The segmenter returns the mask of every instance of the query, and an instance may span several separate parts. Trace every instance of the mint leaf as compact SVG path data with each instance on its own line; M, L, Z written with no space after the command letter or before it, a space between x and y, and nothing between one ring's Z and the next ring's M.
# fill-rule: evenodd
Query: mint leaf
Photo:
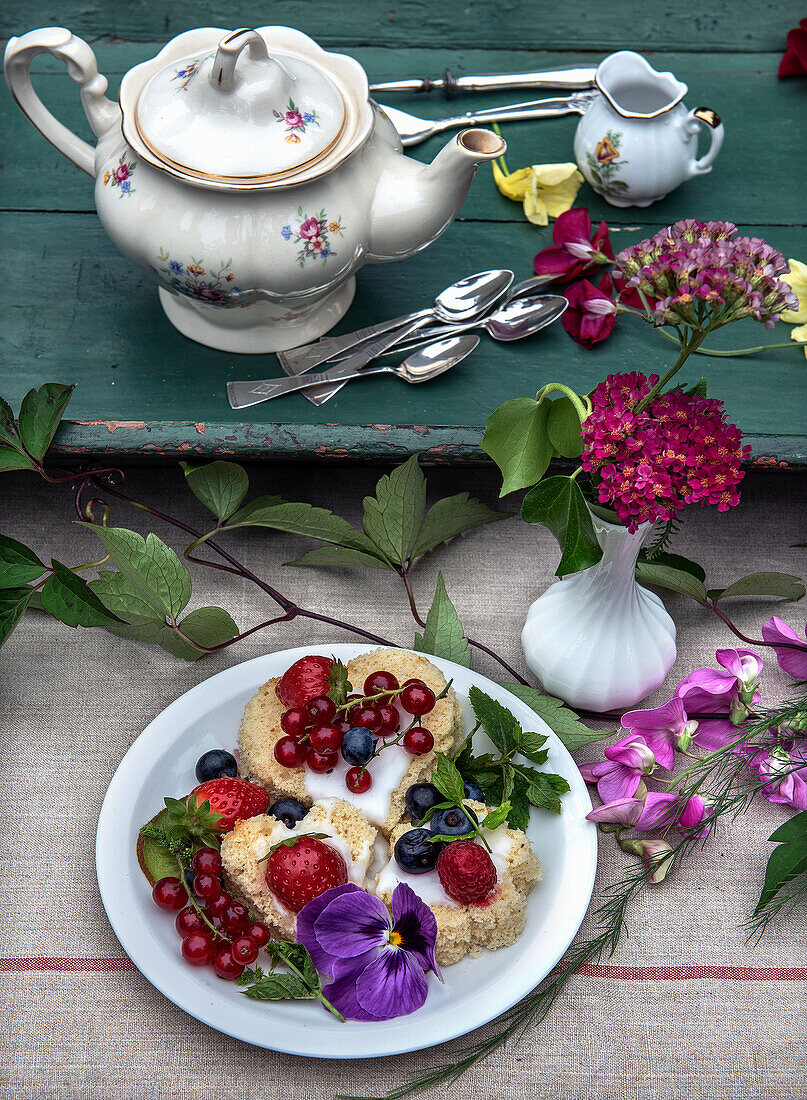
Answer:
M28 604L34 593L32 589L26 586L0 589L0 646L2 646L13 631L25 611Z
M576 409L568 397L563 396L550 402L546 425L547 436L554 449L559 455L569 458L577 458L582 455L583 447L583 440L581 436L581 423Z
M508 816L508 823L511 828L525 831L529 825L530 803L527 793L529 784L525 776L519 771L514 771L512 777L512 788L508 796L511 806Z
M385 559L395 566L399 566L408 561L412 555L424 515L426 500L426 482L418 463L418 455L413 455L407 462L380 478L376 486L376 495L365 497L363 504L363 528L366 535Z
M107 528L89 523L82 524L96 533L104 545L111 559L121 572L149 603L154 611L176 618L188 604L191 594L191 583L188 571L173 551L152 532L145 539L136 532L121 528Z
M613 734L611 730L593 730L584 725L573 711L568 708L557 698L530 686L506 683L502 686L530 707L550 728L559 738L567 749L571 752L591 743L607 739Z
M86 627L107 626L118 621L116 616L108 610L85 580L54 558L52 562L53 575L47 580L40 593L41 608L58 620L74 628L80 626Z
M784 601L793 601L801 599L805 594L805 586L801 579L795 576L777 572L758 572L741 578L722 590L714 590L707 593L714 601L727 598L745 596L769 596L778 597Z
M285 564L300 567L360 567L378 569L389 569L390 565L383 559L366 552L346 547L336 546L325 546L312 549L298 559Z
M514 765L514 771L524 782L524 793L531 804L557 814L561 813L561 804L559 795L568 792L570 788L568 782L562 777L554 774L536 771L519 765Z
M448 540L473 527L508 518L510 513L496 512L464 492L459 494L439 500L428 510L421 523L412 552L412 557L416 558L433 549L439 544Z
M249 484L248 476L243 467L235 463L218 460L211 463L201 464L181 462L187 483L192 492L216 518L220 522L227 520L240 506L248 490Z
M807 811L802 811L776 830L769 839L780 844L772 853L767 864L764 884L754 914L758 914L766 907L780 890L799 875L807 870Z
M11 588L27 584L37 579L44 573L46 568L34 552L23 544L7 536L0 535L0 588Z
M423 634L415 634L415 650L456 662L466 668L470 667L470 650L454 606L447 594L442 573L439 573L435 596L427 616Z
M540 403L533 398L522 397L509 400L493 411L486 421L485 432L480 446L493 460L501 470L503 481L500 496L504 496L516 490L534 485L544 476L554 450L547 434L547 424L550 402L544 401Z
M512 713L499 702L486 694L474 685L470 688L469 699L475 715L489 737L501 754L508 757L519 748L523 737L522 728Z
M288 972L272 972L266 975L258 967L254 971L246 970L236 980L236 984L241 987L241 992L250 999L265 1001L316 999L318 994L296 975Z
M522 503L521 512L522 518L529 523L538 523L547 527L558 541L562 552L556 575L560 577L589 567L597 563L602 556L602 550L597 540L589 511L577 482L566 476L553 476L541 482L528 492Z
M650 584L660 587L685 595L702 602L707 601L707 592L703 582L689 572L666 565L653 562L638 561L636 566L635 575L638 582L645 584Z
M484 828L493 829L497 828L505 823L512 808L510 801L505 801L482 819L480 823Z
M453 804L460 805L464 797L464 784L462 776L454 763L443 753L438 753L436 758L435 767L431 777L431 782L446 799Z
M43 459L55 434L71 396L74 387L55 383L47 383L38 390L31 389L22 400L18 419L19 431L24 448L31 457L38 461Z

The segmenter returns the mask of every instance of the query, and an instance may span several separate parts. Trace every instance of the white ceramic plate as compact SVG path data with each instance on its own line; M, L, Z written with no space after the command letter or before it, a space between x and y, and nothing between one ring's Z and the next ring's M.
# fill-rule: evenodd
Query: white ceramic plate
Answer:
M549 735L547 769L563 775L571 785L560 816L533 810L528 834L544 868L544 877L529 896L527 927L515 945L446 967L444 986L429 974L429 996L424 1006L412 1015L381 1023L339 1022L319 1005L308 1002L254 1002L240 995L236 987L217 978L211 968L190 968L181 958L173 917L156 908L135 856L137 829L163 807L164 795L182 796L195 786L194 768L199 755L213 747L234 748L244 705L265 680L280 675L309 649L299 648L258 657L217 674L184 694L152 721L131 746L114 775L101 809L96 840L96 867L103 904L120 943L143 975L173 1003L209 1026L254 1045L288 1053L325 1058L362 1058L395 1054L430 1047L469 1032L500 1015L530 991L561 958L582 921L590 899L596 866L596 827L584 819L592 806L583 780L565 747L528 707L497 684L452 662L431 658L453 682L466 716L466 729L473 726L467 691L474 684L509 708L526 728ZM317 645L316 650L347 660L373 647L349 644Z

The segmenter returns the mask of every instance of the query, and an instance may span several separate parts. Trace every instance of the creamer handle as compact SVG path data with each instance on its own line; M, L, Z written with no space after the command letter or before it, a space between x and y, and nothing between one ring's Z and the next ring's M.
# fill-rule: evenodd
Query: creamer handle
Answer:
M98 73L96 58L90 46L65 28L54 27L34 30L18 38L10 38L5 51L4 66L6 79L12 95L23 112L36 129L56 148L90 176L94 178L95 150L56 119L41 102L32 85L29 71L32 60L42 52L50 53L65 63L69 76L79 85L82 104L94 133L99 137L121 119L119 106L104 95L108 85L106 78Z
M706 107L699 107L688 113L685 122L686 129L690 134L699 132L704 122L709 128L711 144L708 152L700 159L692 158L689 171L690 177L710 172L723 144L724 136L724 128L719 116L713 109Z

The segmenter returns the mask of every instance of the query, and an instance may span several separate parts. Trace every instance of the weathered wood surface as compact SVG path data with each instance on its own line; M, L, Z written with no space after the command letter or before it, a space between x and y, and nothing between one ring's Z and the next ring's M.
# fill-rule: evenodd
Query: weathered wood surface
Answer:
M57 438L65 453L216 453L391 457L422 449L435 459L480 459L477 447L485 417L496 404L558 378L584 390L611 371L641 368L650 372L668 364L671 345L635 318L624 318L610 341L591 352L575 346L559 325L522 344L500 345L485 338L476 353L450 374L424 387L409 387L391 378L356 383L318 411L298 395L237 414L228 408L223 388L227 379L278 375L275 357L229 356L187 341L168 324L147 277L116 253L93 213L91 183L34 133L7 95L0 94L0 131L4 135L0 185L0 221L9 264L0 363L0 392L17 402L28 387L53 379L77 382L68 423ZM644 5L408 3L375 9L318 2L276 4L270 13L248 5L207 5L204 20L226 26L273 20L302 26L326 45L343 46L364 64L372 80L442 72L489 72L596 60L615 45L658 46L677 50L649 58L689 83L691 104L708 103L726 120L726 143L712 175L690 183L647 211L610 208L584 185L578 202L609 222L617 249L679 217L728 218L794 257L807 258L807 230L804 226L804 181L807 177L807 87L803 81L778 82L775 74L786 29L799 21L793 5L773 2L748 14L734 10L712 16L654 10ZM454 226L423 254L392 266L364 268L344 330L414 307L462 275L488 266L512 266L520 278L530 273L533 254L550 241L550 232L525 224L518 207L500 196L483 168ZM807 464L807 362L794 348L728 361L698 357L687 366L688 377L703 372L753 445L755 459L768 463ZM114 32L140 41L96 43L100 66L114 94L121 73L155 52L165 38L201 20L189 5L172 7L170 18L147 0L134 6L46 10L37 5L4 4L2 17L14 32L60 20L85 37ZM510 166L570 159L575 117L507 126ZM74 86L55 63L38 63L38 89L62 119L89 138ZM496 97L395 97L395 104L433 117L503 101ZM758 324L744 323L715 338L715 346L740 346L788 339L789 326L767 335ZM439 137L412 152L429 160L441 145ZM528 49L538 41L547 53Z

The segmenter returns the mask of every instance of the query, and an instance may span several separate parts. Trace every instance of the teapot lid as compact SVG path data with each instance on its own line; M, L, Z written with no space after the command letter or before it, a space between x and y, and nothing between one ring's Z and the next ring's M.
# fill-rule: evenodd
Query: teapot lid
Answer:
M225 36L211 52L183 56L153 74L136 100L135 122L138 134L153 155L169 168L200 179L230 183L259 183L280 179L323 158L341 136L346 120L346 104L340 91L324 70L295 54L278 48L269 53L265 39L256 30L242 29Z

